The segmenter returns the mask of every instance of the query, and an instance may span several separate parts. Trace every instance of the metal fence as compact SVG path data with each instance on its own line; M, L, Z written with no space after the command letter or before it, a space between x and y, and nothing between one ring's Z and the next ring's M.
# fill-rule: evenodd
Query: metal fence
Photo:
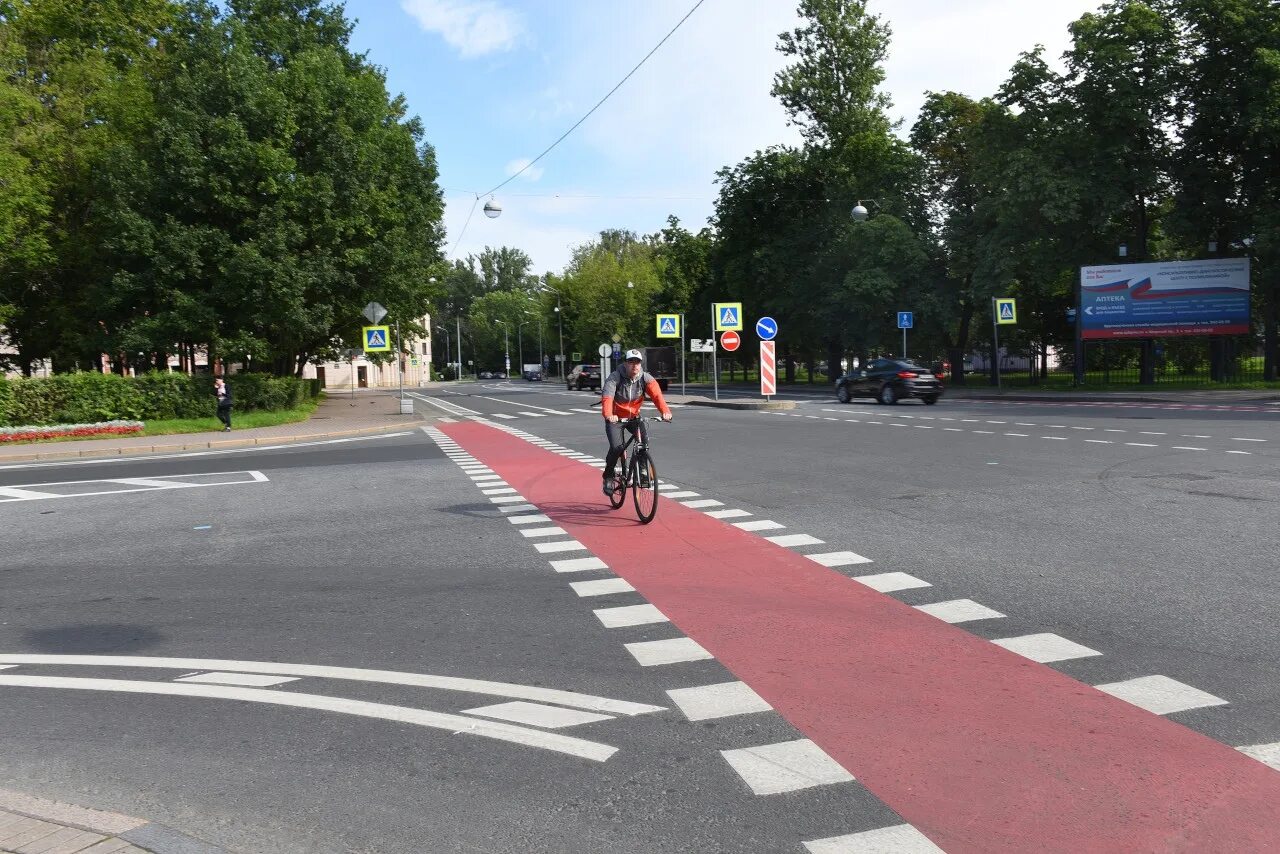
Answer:
M1254 337L1242 336L1204 338L1184 337L1157 339L1151 349L1152 384L1160 386L1210 386L1217 383L1237 384L1264 381L1263 347ZM1089 341L1084 346L1084 382L1088 386L1137 385L1142 383L1143 341ZM1011 354L1002 359L1001 384L1012 386L1069 387L1075 384L1074 353L1070 347L1047 347L1046 352ZM980 383L990 379L984 364L971 381Z

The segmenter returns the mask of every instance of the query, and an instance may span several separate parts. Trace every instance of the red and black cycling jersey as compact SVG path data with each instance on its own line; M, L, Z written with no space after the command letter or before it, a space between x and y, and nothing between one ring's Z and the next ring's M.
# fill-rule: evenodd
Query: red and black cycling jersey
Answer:
M650 373L642 371L633 378L625 374L625 365L609 375L602 386L602 415L607 419L612 415L623 419L634 418L638 416L645 397L649 398L655 405L663 416L670 416L671 412L663 397L658 381Z

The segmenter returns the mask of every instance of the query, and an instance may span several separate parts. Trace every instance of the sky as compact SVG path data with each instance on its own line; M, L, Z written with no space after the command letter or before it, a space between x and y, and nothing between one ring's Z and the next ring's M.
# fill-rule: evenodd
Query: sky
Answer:
M562 271L575 249L609 227L653 234L674 214L691 231L702 227L714 210L716 172L770 145L799 142L799 134L768 90L785 59L776 49L778 34L799 25L794 0L706 0L632 78L547 156L494 194L503 215L489 220L481 212L488 195L583 117L689 10L697 0L345 0L347 15L356 21L351 47L385 70L390 93L402 93L436 151L445 198L448 258L462 258L491 246L516 246L532 256L535 273ZM976 98L994 95L1020 53L1041 44L1054 61L1069 47L1068 23L1099 6L1099 0L872 0L870 7L892 30L884 90L892 99L891 117L904 121L900 133L908 132L927 91L957 91Z

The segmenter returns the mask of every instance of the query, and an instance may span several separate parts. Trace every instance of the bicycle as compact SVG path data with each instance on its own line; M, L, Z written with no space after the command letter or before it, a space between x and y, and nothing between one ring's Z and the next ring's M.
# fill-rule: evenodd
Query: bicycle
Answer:
M650 454L647 436L640 428L641 421L662 422L662 418L648 418L638 417L618 422L633 427L618 460L621 474L615 481L609 500L613 509L619 509L625 501L627 489L632 488L633 501L638 518L642 524L649 524L656 514L659 493L656 467Z

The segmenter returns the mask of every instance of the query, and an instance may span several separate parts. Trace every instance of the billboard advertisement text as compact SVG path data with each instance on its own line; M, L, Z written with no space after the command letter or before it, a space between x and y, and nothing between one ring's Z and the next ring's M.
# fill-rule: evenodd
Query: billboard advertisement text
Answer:
M1132 339L1187 335L1246 335L1250 330L1250 283L1248 259L1214 259L1210 260L1093 266L1081 268L1081 332L1084 339Z

